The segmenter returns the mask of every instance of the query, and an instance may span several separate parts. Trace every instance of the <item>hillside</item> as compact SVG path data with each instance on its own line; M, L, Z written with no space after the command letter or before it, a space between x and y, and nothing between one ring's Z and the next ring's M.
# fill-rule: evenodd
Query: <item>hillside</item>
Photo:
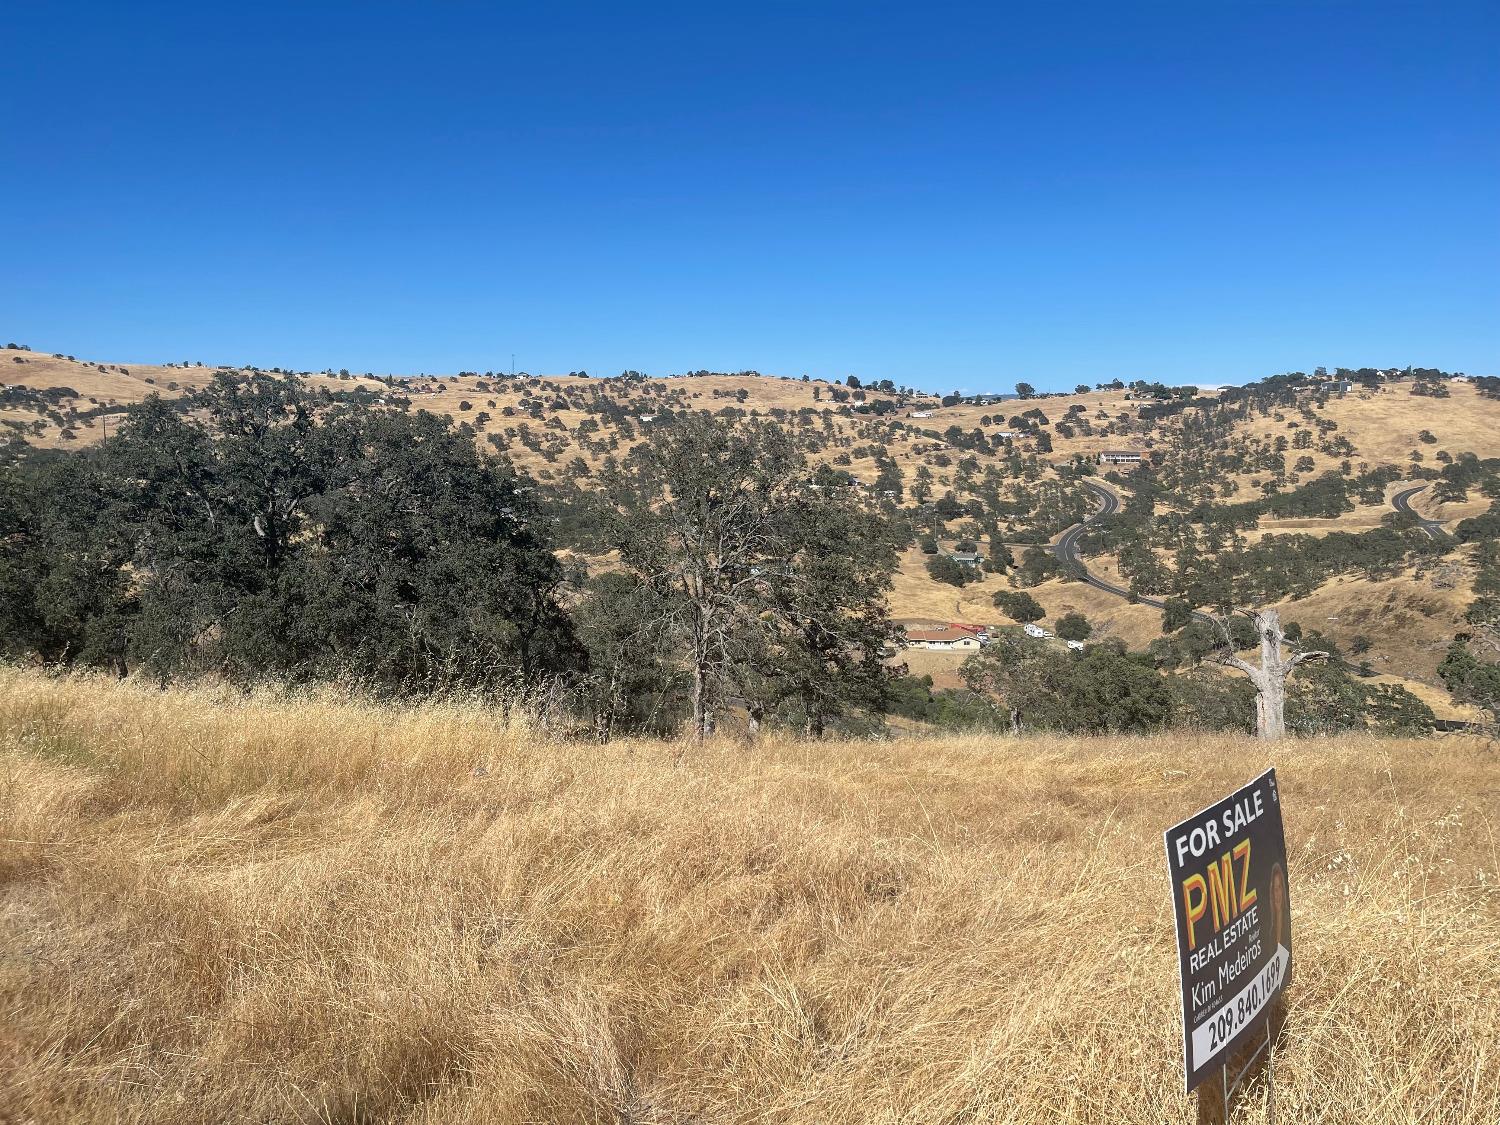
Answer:
M1006 431L1009 417L1039 405L1053 421L1077 416L1073 433L1048 432L1054 451L1044 459L1057 463L1115 448L1151 450L1176 427L1173 417L1147 422L1135 417L1143 402L1126 390L1053 395L981 405L940 406L934 396L920 392L890 393L863 387L856 401L838 384L753 374L654 378L478 375L384 376L297 372L311 387L347 391L362 390L469 423L492 445L497 437L518 466L543 478L563 474L574 456L596 469L607 452L616 452L641 438L640 415L670 409L742 410L772 416L807 410L832 414L825 459L871 486L877 478L876 461L855 444L878 438L890 447L909 490L921 465L932 471L935 491L953 485L952 465L941 464L945 432L953 426L966 433ZM36 392L62 390L45 416L31 402L0 402L0 421L28 425L27 440L45 447L102 441L105 417L118 420L124 409L154 394L171 399L205 387L217 371L248 371L261 369L180 365L128 365L13 350L0 351L5 386ZM1415 449L1430 459L1440 453L1472 452L1482 458L1500 456L1500 406L1465 383L1451 383L1447 398L1413 396L1407 383L1361 388L1301 407L1352 445L1351 456L1368 465L1406 465ZM1267 443L1306 426L1290 411L1276 411L1235 426L1232 438L1243 443ZM603 451L581 423L596 415L600 396L621 406L636 422L620 432L620 419L604 417L601 428L615 444ZM1303 476L1334 468L1338 459L1311 445L1305 454L1315 463ZM890 414L861 416L839 409L880 400L893 404ZM534 447L516 439L531 422L543 422L544 439ZM1014 444L1029 450L1034 439L1022 431ZM1455 509L1440 514L1447 520L1473 513ZM1247 473L1232 477L1238 485L1254 477ZM1419 437L1426 431L1437 439L1429 445Z
M1274 1053L1277 1122L1490 1125L1500 1111L1500 902L1492 825L1500 816L1492 757L1475 743L1336 738L1266 748L1236 738L1072 739L948 738L899 743L710 743L674 766L674 748L653 741L577 744L550 738L529 720L453 704L404 711L372 709L331 694L292 699L0 671L0 811L0 1121L194 1123L230 1120L440 1122L1191 1122L1181 1085L1175 943L1161 852L1161 829L1274 763L1285 795L1296 962L1286 1034ZM1251 1088L1237 1121L1266 1121L1264 1087Z
M1048 622L1074 611L1087 617L1098 639L1112 636L1141 649L1163 633L1159 611L1041 568L1025 579L971 569L962 588L932 578L929 559L969 543L992 556L1003 543L1018 560L1032 544L1048 548L1098 502L1084 483L1105 476L1115 496L1126 502L1148 470L1093 464L1101 450L1132 449L1150 461L1157 528L1137 527L1130 542L1152 548L1150 560L1120 552L1127 541L1090 538L1083 544L1088 570L1118 586L1164 597L1187 556L1209 564L1220 552L1262 546L1272 553L1294 538L1377 532L1393 518L1396 494L1433 478L1461 455L1500 457L1500 403L1461 381L1448 381L1436 397L1420 378L1330 390L1327 385L1277 387L1211 415L1137 387L983 404L942 405L935 397L897 388L860 388L752 374L650 378L471 374L399 378L304 372L298 376L317 393L444 415L471 427L482 450L502 454L562 498L589 489L591 476L683 411L705 410L733 418L767 417L787 425L812 463L907 520L914 542L904 551L889 600L893 617L909 623L1005 624L993 594L1021 582L1046 610ZM1403 682L1446 717L1457 717L1436 677L1436 665L1458 625L1472 578L1461 550L1438 557L1403 556L1370 568L1328 572L1290 592L1271 591L1286 617L1343 643L1370 644L1370 666L1384 679ZM149 394L178 398L208 385L218 368L113 364L11 349L0 353L8 389L0 393L0 423L41 447L73 448L97 443ZM1429 486L1412 499L1414 513L1448 531L1489 507L1480 493L1443 502ZM1279 506L1235 516L1233 527L1182 538L1179 524L1204 504L1226 511L1262 504L1267 497ZM927 653L918 661L942 685L956 685L957 654ZM1326 474L1350 482L1348 498L1315 495ZM597 572L610 564L585 544L569 544Z

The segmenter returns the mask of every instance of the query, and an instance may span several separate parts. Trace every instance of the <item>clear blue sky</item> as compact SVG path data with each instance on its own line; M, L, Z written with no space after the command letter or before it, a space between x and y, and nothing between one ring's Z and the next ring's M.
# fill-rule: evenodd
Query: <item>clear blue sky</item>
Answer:
M1117 377L1218 384L1314 365L1423 364L1478 373L1500 372L1500 5L1432 3L785 4L615 3L598 4L15 4L7 8L0 189L0 338L109 361L193 360L407 372L518 367L535 372L718 369L891 379L934 389L1000 390L1021 379L1049 388Z

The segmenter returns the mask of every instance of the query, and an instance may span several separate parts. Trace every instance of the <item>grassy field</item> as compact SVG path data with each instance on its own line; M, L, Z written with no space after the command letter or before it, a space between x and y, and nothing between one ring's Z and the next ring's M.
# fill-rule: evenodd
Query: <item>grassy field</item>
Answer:
M0 1122L1184 1122L1195 1113L1181 1092L1175 958L1160 831L1273 763L1283 774L1298 962L1285 1035L1274 1055L1278 1122L1494 1122L1500 1113L1500 778L1493 753L1470 741L1327 740L1266 749L1246 740L1186 736L1155 740L953 739L888 743L721 743L685 755L660 743L579 744L471 705L383 711L339 697L252 697L0 672ZM1265 1121L1263 1088L1248 1095L1238 1121Z

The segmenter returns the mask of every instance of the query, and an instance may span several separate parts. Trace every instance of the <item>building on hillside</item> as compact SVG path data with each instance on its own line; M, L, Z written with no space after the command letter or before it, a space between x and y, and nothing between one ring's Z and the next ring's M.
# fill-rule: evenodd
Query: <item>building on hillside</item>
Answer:
M1023 631L1029 636L1040 639L1049 639L1053 637L1052 633L1038 625L1034 623L1026 623L1023 627Z
M912 412L910 416L915 419L929 419L934 416L932 411L921 410Z
M949 551L944 553L953 561L966 568L977 569L982 566L984 559L984 553L977 551Z
M769 560L759 564L752 564L749 568L750 577L778 577L789 578L794 577L794 570L784 562Z
M1140 464L1144 456L1138 451L1116 450L1104 450L1099 455L1099 463L1110 464Z
M1020 436L1016 431L1004 430L993 433L993 438L999 440L1013 440Z
M911 648L919 648L934 651L960 651L969 652L978 651L983 643L979 634L972 630L948 626L924 628L907 627L905 631L905 646Z

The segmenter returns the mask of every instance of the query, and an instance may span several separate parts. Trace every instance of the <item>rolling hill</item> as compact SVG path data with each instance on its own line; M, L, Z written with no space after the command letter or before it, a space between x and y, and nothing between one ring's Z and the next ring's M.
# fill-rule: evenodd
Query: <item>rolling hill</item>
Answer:
M683 410L775 419L793 431L810 459L838 482L903 515L913 530L890 595L891 612L899 621L983 625L1006 621L991 600L1007 577L972 569L962 587L933 579L921 541L943 553L970 542L984 552L1004 543L1016 558L1032 546L1050 550L1060 533L1092 509L1095 496L1079 486L1085 472L1128 500L1134 473L1150 472L1161 485L1156 510L1190 513L1195 506L1243 506L1262 497L1295 495L1326 476L1375 481L1330 516L1263 510L1242 516L1226 549L1377 530L1392 520L1396 493L1427 481L1461 454L1500 458L1500 404L1463 380L1446 381L1435 397L1421 379L1399 377L1367 386L1309 382L1221 409L1213 426L1199 424L1209 414L1149 388L1120 386L997 402L957 402L895 387L859 387L749 373L650 378L632 373L612 378L465 373L400 377L327 372L296 374L318 393L355 396L396 409L431 411L468 426L482 449L504 455L549 490L588 490L591 476ZM1337 573L1279 602L1284 618L1362 651L1374 676L1406 685L1446 717L1458 717L1437 680L1436 667L1470 597L1472 575L1455 543L1452 550L1377 573ZM41 447L68 448L99 443L150 395L181 399L232 368L111 363L11 348L0 352L0 427ZM1046 575L1028 589L1053 620L1070 611L1086 615L1096 633L1140 649L1162 634L1160 611L1061 575ZM1414 513L1446 531L1489 507L1482 495L1440 503L1428 487L1410 498ZM1116 551L1085 542L1087 568L1116 586L1132 584ZM951 687L962 654L920 653L912 667ZM1148 467L1095 465L1101 451L1139 452ZM1170 570L1174 550L1157 546L1155 560ZM1233 390L1212 401L1234 402Z

